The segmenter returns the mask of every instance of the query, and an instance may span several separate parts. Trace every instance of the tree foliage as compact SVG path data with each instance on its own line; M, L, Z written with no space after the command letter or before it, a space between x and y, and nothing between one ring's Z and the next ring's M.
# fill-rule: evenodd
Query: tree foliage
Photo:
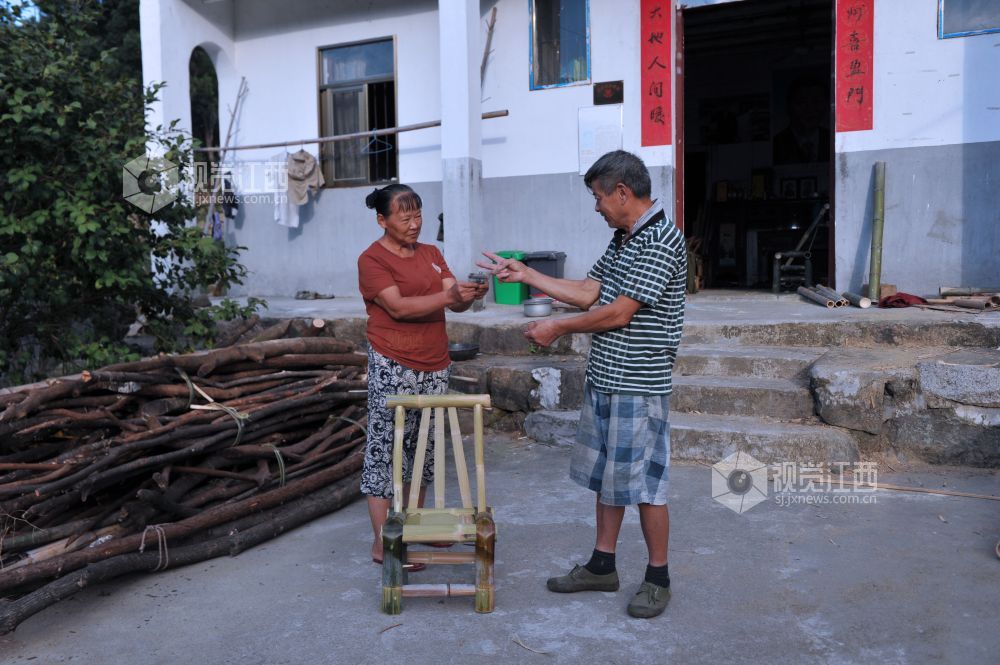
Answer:
M105 361L124 353L121 337L137 316L144 318L162 350L190 344L190 336L210 336L213 311L196 309L191 297L208 285L240 283L245 271L237 260L239 251L215 242L189 223L195 212L183 190L174 203L150 215L122 199L122 165L147 152L147 144L155 144L185 177L191 165L191 139L177 130L177 120L167 126L146 127L144 111L154 101L163 84L142 88L138 42L138 3L125 0L89 1L41 0L39 20L24 20L19 7L0 3L0 376L25 380L32 356Z

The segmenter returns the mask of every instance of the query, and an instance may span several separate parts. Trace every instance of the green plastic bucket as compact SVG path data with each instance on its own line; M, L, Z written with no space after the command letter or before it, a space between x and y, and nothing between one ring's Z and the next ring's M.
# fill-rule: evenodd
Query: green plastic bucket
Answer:
M528 285L520 283L502 283L494 276L493 283L495 302L499 304L518 305L528 298ZM498 256L523 261L525 256L525 252L513 250L495 252Z

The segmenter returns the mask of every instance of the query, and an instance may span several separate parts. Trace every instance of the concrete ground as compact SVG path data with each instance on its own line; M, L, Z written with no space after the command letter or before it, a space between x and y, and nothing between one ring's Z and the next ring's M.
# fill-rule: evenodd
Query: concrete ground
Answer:
M644 570L645 551L635 511L628 511L617 556L623 587L618 593L551 594L544 587L545 578L587 558L593 543L592 495L567 480L568 451L505 435L490 435L487 454L488 488L498 521L497 610L490 615L475 615L471 599L405 599L401 616L385 616L378 610L380 572L369 560L370 530L365 504L361 501L243 554L162 573L134 577L83 591L29 619L11 635L0 637L0 661L7 663L195 663L226 664L523 662L528 663L901 663L996 663L999 655L1000 562L992 551L1000 536L1000 501L879 490L873 504L776 504L774 497L739 515L712 499L709 466L676 464L671 468L671 569L674 597L665 615L649 621L628 618L624 609ZM880 482L1000 495L998 471L927 467L880 476ZM411 575L411 582L471 581L471 569L444 566Z

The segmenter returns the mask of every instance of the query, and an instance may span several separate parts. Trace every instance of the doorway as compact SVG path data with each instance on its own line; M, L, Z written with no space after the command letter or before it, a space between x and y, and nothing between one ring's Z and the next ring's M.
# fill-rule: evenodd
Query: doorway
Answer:
M805 280L807 258L813 282L832 285L832 195L833 113L832 106L833 0L745 0L679 10L683 55L683 76L679 82L683 111L680 172L684 228L694 259L699 289L773 289L775 253L798 250L809 253L790 262L784 258L780 286L786 290Z

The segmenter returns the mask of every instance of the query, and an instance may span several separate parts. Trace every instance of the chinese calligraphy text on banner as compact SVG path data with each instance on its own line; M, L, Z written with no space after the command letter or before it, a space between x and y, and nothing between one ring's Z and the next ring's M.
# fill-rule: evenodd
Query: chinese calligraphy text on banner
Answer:
M641 42L640 56L641 66L641 146L669 145L672 141L672 97L671 80L673 57L671 45L671 31L674 14L673 0L641 0L640 36Z
M869 130L873 128L873 72L874 0L836 0L836 131L848 131Z

